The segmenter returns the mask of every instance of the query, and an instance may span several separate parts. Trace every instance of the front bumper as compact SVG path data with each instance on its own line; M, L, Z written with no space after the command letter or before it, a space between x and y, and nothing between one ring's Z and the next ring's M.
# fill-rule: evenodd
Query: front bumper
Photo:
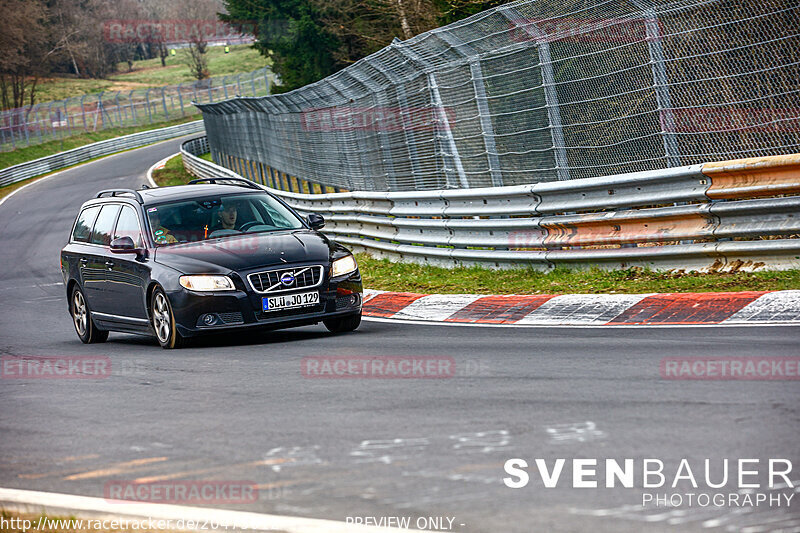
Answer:
M267 295L254 292L249 287L245 290L203 293L182 289L168 293L178 331L182 336L189 337L211 333L243 329L276 329L314 324L326 319L356 314L361 311L363 287L360 272L356 270L350 274L325 281L322 285L310 290L318 290L320 294L320 302L312 306L269 312L262 312L262 298ZM204 319L208 314L214 317L210 324ZM310 289L299 289L295 292L306 292Z

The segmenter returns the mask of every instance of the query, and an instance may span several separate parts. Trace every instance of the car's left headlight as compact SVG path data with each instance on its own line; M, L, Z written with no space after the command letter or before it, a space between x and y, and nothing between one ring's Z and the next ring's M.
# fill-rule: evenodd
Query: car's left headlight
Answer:
M180 277L180 283L184 288L195 291L207 292L210 291L222 291L235 290L234 284L229 277L222 275L185 275Z
M331 277L335 277L350 273L357 269L357 264L353 255L349 255L333 261L332 266L331 273Z

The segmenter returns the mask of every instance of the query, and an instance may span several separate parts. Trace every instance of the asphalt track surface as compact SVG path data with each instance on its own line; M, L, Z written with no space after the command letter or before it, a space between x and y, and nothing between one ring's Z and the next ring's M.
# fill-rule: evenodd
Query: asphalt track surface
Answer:
M210 338L186 350L162 351L154 339L113 333L106 345L81 345L70 322L57 260L79 205L101 188L139 186L149 165L178 150L178 139L121 154L76 168L22 190L0 206L0 300L0 351L4 356L101 355L111 358L112 374L104 379L0 379L0 486L103 497L105 484L113 480L248 480L260 485L260 497L256 503L220 505L231 509L341 520L349 516L455 516L454 531L480 532L798 531L800 501L787 508L642 508L642 489L572 489L569 461L557 488L546 490L532 465L530 485L516 490L503 486L503 463L510 458L538 459L577 458L656 458L665 462L669 480L682 457L688 459L701 480L703 460L789 458L800 469L799 381L675 381L660 378L659 362L667 356L800 356L800 327L625 328L519 328L449 327L368 321L355 333L332 337L321 325L286 331ZM452 356L456 375L438 379L317 379L301 375L304 356ZM645 491L660 494L703 492L684 485ZM728 487L704 492L736 493L734 468Z

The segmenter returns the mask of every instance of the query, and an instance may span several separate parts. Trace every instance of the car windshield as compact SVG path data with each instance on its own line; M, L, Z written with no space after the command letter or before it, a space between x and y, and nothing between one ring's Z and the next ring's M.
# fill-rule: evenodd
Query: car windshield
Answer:
M223 238L237 235L299 229L304 227L302 222L289 210L279 202L267 194L252 194L214 196L163 204L147 208L147 214L152 238L159 245L167 245Z

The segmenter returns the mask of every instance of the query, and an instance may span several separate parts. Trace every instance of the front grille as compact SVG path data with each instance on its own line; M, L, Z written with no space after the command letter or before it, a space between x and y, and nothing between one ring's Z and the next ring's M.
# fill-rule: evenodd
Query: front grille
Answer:
M278 269L250 274L247 276L250 283L254 290L259 293L277 293L318 286L322 283L323 266L319 265ZM294 276L294 281L287 285L282 283L281 278L286 274L290 274Z
M226 324L235 324L243 322L243 317L241 312L231 312L227 313L218 313L221 320Z

